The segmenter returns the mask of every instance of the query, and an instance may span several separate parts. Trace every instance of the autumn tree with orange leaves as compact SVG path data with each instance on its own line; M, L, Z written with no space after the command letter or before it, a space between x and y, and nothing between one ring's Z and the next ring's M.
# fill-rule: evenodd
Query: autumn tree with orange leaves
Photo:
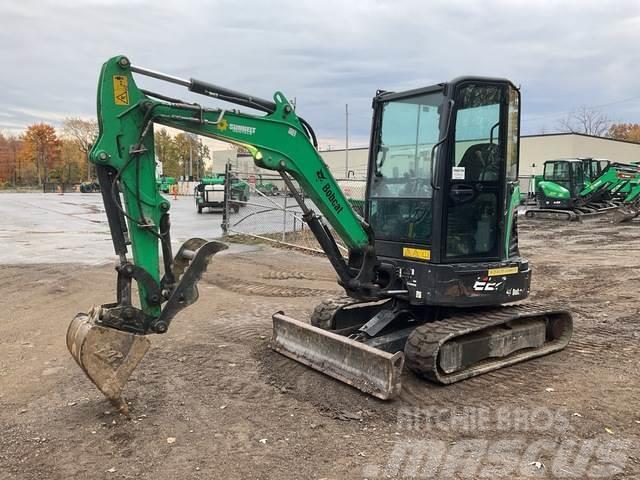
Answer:
M612 124L608 132L608 136L615 139L628 141L640 143L640 124L626 123Z
M22 145L19 152L19 158L23 166L23 174L27 181L37 179L37 183L41 186L44 182L50 181L50 172L54 169L61 166L61 152L62 142L58 139L54 127L48 124L41 123L29 126L22 137Z
M94 175L91 163L88 161L89 152L98 135L98 125L96 120L92 119L84 119L73 117L69 117L64 119L62 127L62 131L63 137L72 143L68 147L74 146L81 153L84 165L77 165L78 169L83 172L83 176L88 180L92 179ZM66 156L63 152L63 157L67 157L73 153L69 151Z
M20 149L21 141L16 135L10 134L4 134L0 133L0 184L10 184L14 186L22 183L21 167L18 155Z

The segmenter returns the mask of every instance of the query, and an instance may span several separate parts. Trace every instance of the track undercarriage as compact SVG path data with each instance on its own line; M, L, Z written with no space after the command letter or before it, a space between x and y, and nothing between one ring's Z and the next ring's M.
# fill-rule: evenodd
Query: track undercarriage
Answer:
M274 334L271 346L277 351L379 398L388 399L397 395L401 388L400 376L404 362L417 375L439 384L449 384L563 349L569 342L572 332L572 317L568 311L531 304L466 309L434 307L415 307L392 300L377 302L359 302L344 297L326 301L317 306L311 317L311 326L278 313L274 315Z
M591 203L571 208L544 208L539 206L536 208L528 208L525 213L526 218L544 219L566 221L584 221L614 215L620 209L620 205L613 201L601 201L603 202Z

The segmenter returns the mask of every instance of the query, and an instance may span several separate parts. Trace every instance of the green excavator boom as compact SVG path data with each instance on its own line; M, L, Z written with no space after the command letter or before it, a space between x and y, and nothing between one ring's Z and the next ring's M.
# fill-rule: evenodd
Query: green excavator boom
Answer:
M366 224L355 212L317 151L315 136L310 126L298 116L284 95L277 91L271 101L233 91L193 79L185 80L135 66L124 56L116 56L107 61L101 69L98 86L98 112L99 136L90 153L90 161L96 165L115 250L119 258L116 302L93 308L89 314L79 314L70 325L67 337L68 349L95 384L112 400L119 401L122 386L149 346L144 334L167 332L172 317L197 299L197 283L211 256L227 246L219 242L191 238L173 258L169 227L170 202L158 191L155 174L154 125L158 124L242 146L250 152L257 166L278 172L293 191L303 211L303 216L336 270L341 284L352 296L366 298L379 291L374 270L373 238ZM253 115L229 109L210 108L143 90L135 82L133 72L179 84L196 93L255 109L264 114ZM343 257L330 230L312 209L308 208L291 182L293 178L353 255L361 259L360 269L352 268ZM106 346L119 353L117 363L93 354ZM133 305L131 283L135 280L138 286L139 307ZM164 264L163 275L160 268L160 252ZM128 257L130 247L133 259Z

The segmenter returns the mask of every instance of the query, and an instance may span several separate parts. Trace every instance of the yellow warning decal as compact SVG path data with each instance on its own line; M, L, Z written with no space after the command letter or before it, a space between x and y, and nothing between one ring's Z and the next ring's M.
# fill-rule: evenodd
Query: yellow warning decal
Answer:
M416 258L422 260L430 260L430 250L413 248L403 247L403 257L412 258Z
M128 78L127 76L119 75L113 75L114 99L114 103L117 105L129 105Z
M507 267L491 269L488 270L488 276L498 276L515 274L519 271L517 266L513 266L515 267Z

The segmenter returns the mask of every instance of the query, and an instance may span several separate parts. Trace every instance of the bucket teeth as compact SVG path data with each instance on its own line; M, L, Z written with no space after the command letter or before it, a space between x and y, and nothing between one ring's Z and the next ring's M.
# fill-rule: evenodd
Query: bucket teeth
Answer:
M109 400L123 413L127 413L127 406L122 397L122 392L130 376L142 359L150 346L150 342L147 337L117 330L96 324L95 320L99 314L99 308L94 308L88 315L80 313L70 323L67 333L67 346L72 356L88 377Z

